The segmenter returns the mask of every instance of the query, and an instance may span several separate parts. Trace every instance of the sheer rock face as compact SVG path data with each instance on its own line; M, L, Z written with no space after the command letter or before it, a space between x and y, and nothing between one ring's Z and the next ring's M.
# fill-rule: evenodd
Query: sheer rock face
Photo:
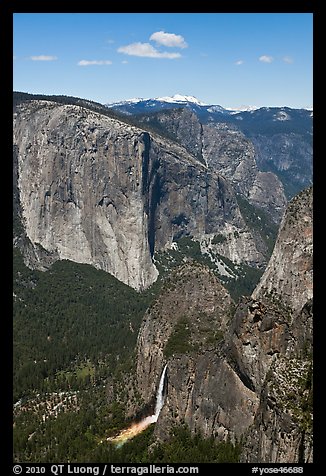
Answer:
M254 418L254 423L246 432L242 460L248 462L311 462L313 457L312 412L312 359L313 337L312 278L312 188L303 191L290 202L280 228L276 244L268 265L250 300L242 300L237 309L230 327L230 338L228 346L228 354L242 376L259 397L259 406Z
M303 192L290 203L279 233L276 249L262 278L262 283L267 282L266 274L274 283L273 292L267 292L260 284L251 297L243 297L234 312L229 295L207 268L186 264L175 271L154 304L146 313L138 336L136 384L143 401L148 402L154 399L162 367L167 363L166 400L155 429L156 436L165 439L173 425L185 421L193 432L199 431L206 436L214 436L219 439L243 437L242 462L312 462L312 307L311 294L309 290L303 296L292 294L290 301L282 280L273 278L277 268L278 249L283 250L282 261L289 275L294 276L291 289L300 288L302 276L306 279L299 254L303 255L305 263L307 250L311 253L312 218L311 214L312 189ZM292 243L288 253L284 251L290 238ZM184 340L184 346L177 345Z
M254 301L263 311L254 320L260 331L256 334L249 330L250 322L243 317L241 327L236 333L238 337L233 342L233 349L245 373L250 374L260 390L260 406L255 418L255 422L248 432L243 458L246 461L312 462L313 456L312 412L312 354L313 342L312 271L312 206L313 196L312 187L298 194L290 203L281 225L277 241L268 266L253 294ZM265 358L260 353L257 360L254 356L253 349L263 350L264 341L270 346Z
M261 266L267 261L250 230L246 226L239 209L233 188L223 176L207 166L182 146L154 134L76 105L64 105L49 101L32 100L17 106L14 116L14 135L16 207L26 235L23 248L27 264L44 270L53 260L64 259L91 264L112 274L120 280L137 289L144 289L156 280L158 273L152 259L154 252L168 246L176 239L189 235L199 239L230 228L240 233L241 242L236 261Z
M281 224L279 233L270 262L259 284L254 291L253 296L256 300L267 294L276 293L282 296L282 301L296 311L300 311L304 305L313 295L313 263L312 258L313 244L312 227L313 199L312 188L309 188L291 200L286 213Z
M15 142L18 148L18 184L23 220L27 235L32 243L38 243L48 251L56 253L61 258L90 264L110 272L120 280L138 289L146 287L156 279L157 271L151 260L148 241L148 212L143 194L144 181L143 164L146 151L146 135L141 132L76 106L65 106L37 101L22 106L15 118Z
M186 108L176 110L164 111L155 115L155 121L188 150L194 156L211 170L219 173L231 183L237 193L243 194L249 202L267 211L277 224L283 216L287 203L282 184L276 175L271 172L267 173L259 171L256 160L256 150L252 142L235 126L229 123L210 123L202 124L195 113ZM145 122L153 118L149 116L143 119Z

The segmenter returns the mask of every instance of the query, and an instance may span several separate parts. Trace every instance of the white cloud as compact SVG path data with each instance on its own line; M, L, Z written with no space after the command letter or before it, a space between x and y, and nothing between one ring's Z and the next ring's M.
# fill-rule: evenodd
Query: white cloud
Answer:
M184 39L181 35L177 35L173 33L167 33L163 31L157 31L159 32L154 32L150 37L149 39L156 42L157 44L162 45L168 47L187 48L188 46Z
M128 64L128 61L124 60L120 63L124 64Z
M59 59L55 56L45 55L41 55L37 56L30 56L30 59L33 61L53 61Z
M292 57L288 56L284 56L283 59L283 60L285 63L292 64L294 61Z
M80 60L77 64L80 66L98 65L111 65L112 63L112 61L108 60Z
M164 58L173 59L181 57L180 53L161 52L154 48L151 44L147 43L136 42L128 45L119 47L117 52L126 54L130 56L144 57L157 58Z
M239 60L234 63L236 65L240 65L244 64L244 61L243 60Z
M270 63L275 59L271 56L265 55L263 55L259 57L259 61L266 63Z

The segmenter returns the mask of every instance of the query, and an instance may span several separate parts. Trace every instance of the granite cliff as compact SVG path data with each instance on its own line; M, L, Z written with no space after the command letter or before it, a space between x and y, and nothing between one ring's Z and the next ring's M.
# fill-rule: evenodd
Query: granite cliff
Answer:
M275 173L260 171L257 165L256 156L256 150L252 141L234 124L226 122L201 122L196 113L188 108L168 110L142 116L138 118L144 124L149 123L158 129L167 132L172 138L180 143L211 170L216 170L230 182L237 193L242 194L252 204L267 211L274 221L278 223L282 217L286 206L286 198L284 194L283 186Z
M14 181L16 217L20 224L20 232L15 234L15 244L23 250L26 264L44 270L55 260L64 259L91 264L110 273L123 282L139 290L147 288L156 280L158 273L153 258L155 252L171 247L175 241L185 236L210 244L216 234L222 234L225 244L215 246L219 253L238 264L245 263L260 269L267 263L268 249L261 236L245 222L236 197L234 184L213 160L211 150L209 159L202 159L194 149L151 130L127 123L98 108L89 108L86 101L72 104L49 100L29 98L16 105L14 113ZM238 147L245 147L245 142Z
M174 424L185 422L193 432L199 431L206 436L213 436L220 439L243 437L242 462L312 462L312 237L312 188L304 191L291 201L281 225L275 249L260 283L251 297L243 297L234 311L231 298L215 276L206 268L187 262L173 273L156 301L146 313L138 336L137 355L136 386L144 402L150 402L155 392L155 386L164 365L168 365L167 375L166 400L155 429L156 437L165 439ZM273 286L270 290L264 284L271 281ZM280 261L284 264L280 270Z
M263 277L253 293L253 297L257 299L263 296L274 292L282 296L282 300L295 311L300 311L306 302L313 297L312 281L312 253L313 241L312 230L313 200L312 189L308 188L290 201L287 213L282 222L279 235L277 239L271 259Z
M150 169L143 164L148 144L146 134L131 127L77 106L59 105L52 102L32 101L21 106L14 117L14 140L17 147L18 165L18 184L22 221L31 243L40 245L45 249L63 259L92 264L111 273L122 281L139 289L146 287L156 279L157 272L151 259L148 236L149 232L145 208L147 204L143 198L143 189L147 187Z

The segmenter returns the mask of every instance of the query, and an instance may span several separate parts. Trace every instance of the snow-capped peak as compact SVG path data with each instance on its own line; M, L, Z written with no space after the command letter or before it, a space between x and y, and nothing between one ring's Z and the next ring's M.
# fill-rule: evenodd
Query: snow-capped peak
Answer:
M159 101L173 103L193 103L200 106L206 106L207 104L197 99L196 97L192 96L176 94L173 96L168 96L158 97L154 100Z
M244 105L241 106L237 108L232 108L226 107L225 109L231 114L236 114L242 112L251 112L256 110L260 108L261 107L254 106L248 105L250 106Z
M137 97L139 98L133 98L125 100L123 100L115 102L110 102L105 105L112 107L113 106L117 106L131 104L136 104L143 101L146 101L147 99Z

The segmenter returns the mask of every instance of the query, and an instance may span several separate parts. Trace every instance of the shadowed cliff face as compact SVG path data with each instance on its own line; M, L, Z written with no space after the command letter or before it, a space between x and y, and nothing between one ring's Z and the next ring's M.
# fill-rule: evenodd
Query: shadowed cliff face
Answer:
M234 125L229 123L217 122L202 124L195 113L186 108L159 112L155 114L142 117L143 123L150 122L157 127L164 129L167 133L181 144L195 157L212 171L216 171L230 182L236 192L242 194L254 205L267 211L277 224L282 218L286 205L286 200L282 184L276 175L270 172L259 171L256 161L256 150L252 142Z
M163 367L167 362L167 396L155 430L157 437L165 439L173 425L185 421L191 429L216 438L244 437L242 460L250 462L312 462L312 306L311 297L312 273L311 263L312 245L312 190L308 189L291 201L282 224L275 249L261 282L265 284L269 278L274 283L272 293L260 284L251 297L242 298L234 313L231 298L218 280L208 269L190 262L175 270L156 301L146 313L138 336L136 386L144 402L149 402L155 394L155 385ZM281 252L283 265L281 280L273 279ZM283 284L291 280L292 289L301 289L299 293L292 292L290 301ZM308 289L303 296L301 287L303 282ZM292 245L286 252L290 236ZM310 264L302 268L302 262Z
M192 236L199 240L231 229L239 235L238 261L261 266L266 262L265 252L242 218L232 187L226 179L200 161L182 146L156 135L77 105L64 105L49 101L34 100L17 105L14 115L14 142L16 158L16 206L29 244L24 261L43 270L45 265L56 259L64 259L91 264L112 274L120 280L136 289L145 289L157 279L158 272L152 259L154 252L165 248L183 236Z

